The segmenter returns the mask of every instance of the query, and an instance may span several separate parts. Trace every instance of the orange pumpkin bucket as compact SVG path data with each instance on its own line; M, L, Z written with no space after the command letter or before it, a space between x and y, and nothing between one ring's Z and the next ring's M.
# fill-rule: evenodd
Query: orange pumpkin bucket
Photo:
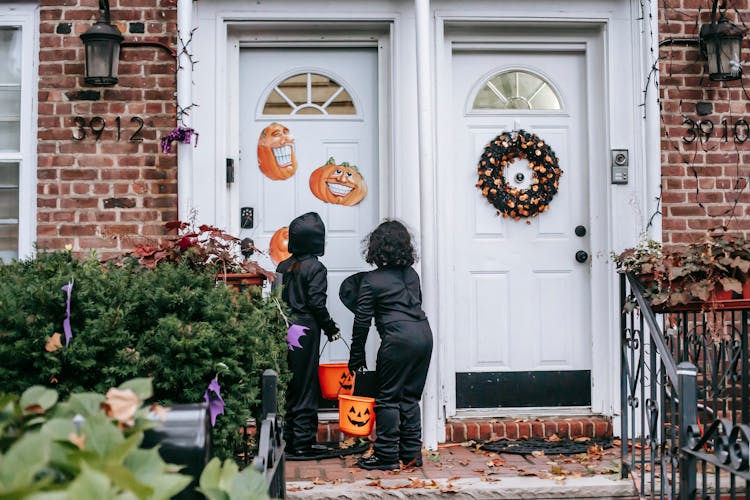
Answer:
M355 376L349 371L347 363L330 363L326 364L320 364L318 368L318 376L322 395L325 399L336 400L339 395L349 395L353 394L354 388Z
M339 407L339 426L342 432L354 436L369 436L372 431L375 416L374 412L375 402L374 398L346 395L340 395L338 399Z

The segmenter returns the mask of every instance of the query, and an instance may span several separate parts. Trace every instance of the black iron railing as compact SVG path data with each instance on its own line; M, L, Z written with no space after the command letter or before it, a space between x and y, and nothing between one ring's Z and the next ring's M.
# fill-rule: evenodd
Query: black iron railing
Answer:
M634 276L625 273L621 278L621 393L622 477L632 477L643 498L661 498L743 498L748 488L748 439L750 432L748 426L748 383L748 320L750 316L750 301L737 300L659 309L657 315L644 297L642 286Z
M269 495L275 499L284 499L286 494L284 450L285 446L280 419L278 415L277 390L277 375L275 371L268 369L263 372L262 389L262 417L259 428L258 441L258 451L253 461L252 466L258 469L265 477L269 486Z

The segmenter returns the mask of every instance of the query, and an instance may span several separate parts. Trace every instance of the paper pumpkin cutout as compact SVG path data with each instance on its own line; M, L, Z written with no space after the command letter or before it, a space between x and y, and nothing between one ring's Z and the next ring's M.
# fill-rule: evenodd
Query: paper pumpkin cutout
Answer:
M271 238L269 245L269 255L272 261L277 265L282 261L290 257L292 255L288 252L289 234L289 228L285 226L276 231Z
M367 187L364 179L356 166L345 163L337 164L332 156L326 164L314 170L310 176L309 182L311 191L315 197L327 203L349 206L357 205L364 199L367 193Z
M287 127L278 123L272 123L263 129L258 140L257 154L259 167L262 173L272 180L284 180L293 176L297 169L297 165L294 140Z

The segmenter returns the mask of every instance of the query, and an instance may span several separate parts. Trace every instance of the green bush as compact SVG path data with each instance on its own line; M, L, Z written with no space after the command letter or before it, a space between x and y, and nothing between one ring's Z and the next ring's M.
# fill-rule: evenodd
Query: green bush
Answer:
M177 466L167 464L160 457L157 449L144 450L140 448L145 430L156 425L146 417L149 410L141 404L151 393L151 381L147 379L134 379L118 387L130 404L113 407L109 398L97 393L79 393L71 395L67 402L58 402L59 395L56 391L39 386L32 386L19 397L0 393L0 498L26 498L44 500L62 500L88 498L115 498L168 499L182 490L191 482L191 477L177 473Z
M153 377L154 397L163 404L200 402L211 379L218 374L226 413L218 417L213 433L215 454L222 458L231 457L240 440L238 429L251 417L259 414L261 376L264 369L271 368L280 374L280 388L285 382L286 326L273 297L264 300L259 294L239 294L224 285L215 285L214 270L196 268L185 263L164 262L150 270L131 259L103 265L94 259L77 260L68 252L39 253L37 258L0 266L0 379L3 391L19 394L31 385L40 384L55 388L62 396L81 391L101 392L134 377ZM71 280L74 284L71 303L71 322L73 337L68 347L56 348L47 344L55 333L63 333L66 294L60 289Z

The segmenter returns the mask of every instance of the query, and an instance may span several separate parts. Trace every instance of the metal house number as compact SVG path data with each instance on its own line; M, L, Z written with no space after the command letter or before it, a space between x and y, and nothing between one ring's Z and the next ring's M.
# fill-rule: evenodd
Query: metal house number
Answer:
M72 134L72 138L77 141L82 141L87 137L89 130L97 142L100 139L106 127L106 122L104 118L100 116L93 116L87 121L83 116L74 116L73 121L75 128ZM130 118L130 123L136 124L131 127L133 131L128 140L130 142L142 142L144 139L141 134L145 121L139 116L134 116ZM120 141L122 133L122 121L120 116L115 116L116 140Z
M693 120L689 118L685 118L682 124L688 127L682 139L684 143L689 144L698 140L702 143L708 142L716 132L724 142L729 142L729 136L733 136L733 141L738 144L743 144L750 136L750 124L744 119L738 119L732 125L724 118L719 126L715 126L711 120Z

